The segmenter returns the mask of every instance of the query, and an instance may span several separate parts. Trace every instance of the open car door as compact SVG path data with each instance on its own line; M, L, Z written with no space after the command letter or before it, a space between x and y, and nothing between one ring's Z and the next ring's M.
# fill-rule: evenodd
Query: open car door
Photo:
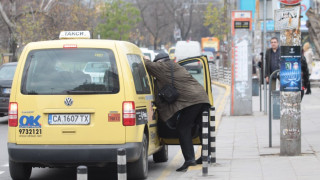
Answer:
M201 84L207 93L209 98L211 107L213 106L213 100L211 84L211 80L209 68L208 61L206 56L196 56L198 57L194 57L182 60L178 62L177 63L186 68L191 75ZM158 130L159 136L161 139L163 143L170 145L178 145L179 143L178 134L176 130L169 129L163 121L159 120L157 123ZM193 144L200 144L199 131L199 127L193 127Z

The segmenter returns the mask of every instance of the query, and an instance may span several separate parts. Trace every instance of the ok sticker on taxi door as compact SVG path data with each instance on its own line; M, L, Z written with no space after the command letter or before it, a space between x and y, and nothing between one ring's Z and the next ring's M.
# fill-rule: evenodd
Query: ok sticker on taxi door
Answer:
M109 113L108 116L108 122L120 122L120 113Z

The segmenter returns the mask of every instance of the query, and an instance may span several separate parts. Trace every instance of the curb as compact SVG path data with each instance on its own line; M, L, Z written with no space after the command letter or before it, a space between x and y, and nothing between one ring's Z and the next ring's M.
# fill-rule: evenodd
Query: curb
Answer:
M222 99L220 104L217 108L216 106L216 130L217 132L219 128L218 128L222 117L223 111L224 113L225 106L227 102L226 100L229 96L230 94L230 86L228 85L223 84L216 81L212 81L212 85L213 84L220 87L225 88L225 91L223 99Z

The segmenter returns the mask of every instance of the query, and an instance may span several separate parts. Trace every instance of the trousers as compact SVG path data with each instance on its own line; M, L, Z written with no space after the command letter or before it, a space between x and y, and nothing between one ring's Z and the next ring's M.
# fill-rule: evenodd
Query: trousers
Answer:
M195 160L195 154L192 141L192 128L197 125L199 126L200 136L201 141L202 139L202 113L208 105L206 104L197 104L185 108L181 110L179 119L177 123L177 127L176 128L178 133L180 145L182 152L183 155L186 162Z

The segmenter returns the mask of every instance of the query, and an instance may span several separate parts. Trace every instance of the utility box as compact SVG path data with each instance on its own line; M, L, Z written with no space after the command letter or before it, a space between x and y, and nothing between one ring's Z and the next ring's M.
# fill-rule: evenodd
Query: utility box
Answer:
M258 77L253 77L252 80L252 96L259 96L259 86L260 86Z
M277 91L272 91L272 111L273 119L280 119L280 91L276 90Z

